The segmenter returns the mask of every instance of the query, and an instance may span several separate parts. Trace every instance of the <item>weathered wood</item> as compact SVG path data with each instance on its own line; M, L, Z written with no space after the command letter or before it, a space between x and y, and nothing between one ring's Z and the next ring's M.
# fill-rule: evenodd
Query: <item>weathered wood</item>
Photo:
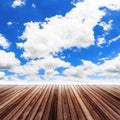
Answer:
M93 85L29 85L31 86L23 85L12 85L6 86L8 85L0 85L0 120L120 120L120 86L118 85L99 85L101 86Z

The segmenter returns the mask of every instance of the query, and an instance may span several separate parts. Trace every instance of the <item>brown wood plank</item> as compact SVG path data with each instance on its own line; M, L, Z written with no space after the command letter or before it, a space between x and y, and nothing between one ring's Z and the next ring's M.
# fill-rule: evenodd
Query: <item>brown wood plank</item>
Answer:
M92 115L91 115L89 110L88 110L86 106L79 95L76 87L75 86L71 86L72 89L79 103L79 104L81 107L85 115L87 120L94 120Z
M0 120L120 120L120 86L118 85L99 85L101 86L93 85L0 85Z
M100 108L102 112L101 111L101 116L105 115L104 116L105 120L108 119L116 120L116 117L115 119L116 116L113 116L111 113L111 109L113 113L114 112L111 108L104 103L94 92L94 91L91 90L90 87L85 86L87 87L83 88L87 91L88 94L89 92L89 96L93 99L94 99L94 103L96 103L96 105ZM88 90L89 91L86 90L87 88ZM99 94L101 94L100 92Z
M66 96L65 84L62 88L62 92L63 104L62 102L63 106L63 114L64 120L71 120L70 112L68 104L67 95Z
M44 112L45 110L46 105L49 98L48 96L50 95L51 88L52 87L48 86L48 89L45 94L40 101L40 104L38 108L37 109L37 110L34 120L41 120ZM30 119L32 120L31 117Z
M5 120L10 119L18 119L21 114L24 114L22 112L24 111L31 101L35 96L37 92L38 89L40 89L40 87L36 86L35 87L34 86L29 94L28 92L28 94L25 98L21 100L17 106L11 111L13 113L11 114L15 114L13 116L10 114L9 114L4 118Z
M80 106L78 101L73 91L72 90L71 86L67 87L69 88L69 90L71 97L72 100L76 111L77 117L78 115L78 120L86 120L86 118L81 107Z
M66 94L69 108L70 112L71 120L77 120L78 118L76 113L75 108L73 104L73 102L71 98L70 93L68 88L69 88L68 84L66 87L65 85Z
M43 105L44 103L48 98L45 96L47 95L51 94L49 93L50 89L49 91L49 86L46 86L46 88L39 97L38 101L36 103L33 108L30 112L26 119L27 120L31 120L36 119L34 118L38 116L39 113L39 115L40 119L42 115L44 110L44 106L41 108L40 108L42 103ZM44 96L45 97L45 101L44 98Z
M81 98L86 107L90 113L92 115L93 119L97 120L101 120L99 116L96 111L96 107L94 106L95 105L90 103L92 102L88 100L90 100L89 97L81 87L77 86L76 86L78 90L79 95Z
M24 89L26 89L26 87L22 88L24 87L20 88L16 86L17 87L12 88L7 91L3 92L5 94L2 94L2 96L0 100L0 105L4 104L4 103L13 98L13 97Z
M11 86L7 85L0 85L0 96L1 94L2 93L12 88L16 87L16 85L9 85Z
M44 113L41 119L44 120L48 120L49 119L49 115L51 107L53 106L52 102L54 93L55 86L53 84L52 89L48 98L48 100L45 107L44 112ZM38 120L37 118L36 120Z
M0 106L0 113L1 117L4 113L6 114L16 106L19 102L20 101L26 96L29 91L30 91L31 87L28 87L27 91L26 89L22 89L22 91L20 91L16 94L10 99ZM1 114L2 114L2 115L1 116Z
M62 87L60 84L58 87L58 98L57 111L57 120L63 120L63 116L62 103L62 89L61 91Z
M44 89L45 91L45 86L40 86L38 90L35 95L35 97L33 97L31 101L24 111L23 112L19 117L18 120L25 120L26 118L30 113L30 110L31 112L34 107L36 103L41 95L42 94L43 94Z
M105 94L107 93L101 90L103 89L99 89L97 86L93 86L95 87L92 87L93 91L97 93L97 94L100 98L102 100L107 104L116 112L119 114L120 114L120 102L115 99L114 97L110 97L112 96L108 94ZM99 94L100 91L101 94ZM112 103L112 104L111 105L111 103Z

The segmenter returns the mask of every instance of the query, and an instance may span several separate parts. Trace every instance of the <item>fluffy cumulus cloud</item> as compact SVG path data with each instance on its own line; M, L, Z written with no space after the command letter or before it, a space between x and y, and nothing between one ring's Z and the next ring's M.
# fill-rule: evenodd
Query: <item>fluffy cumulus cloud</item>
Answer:
M92 61L87 61L83 60L83 62L82 60L83 64L79 66L75 67L72 66L72 67L65 70L64 73L65 75L70 77L71 76L73 78L84 79L88 77L88 76L96 73L97 71L98 66L91 62Z
M65 62L65 61L58 58L53 57L53 55L65 49L73 47L82 48L87 48L90 46L95 44L94 31L94 26L98 25L102 26L104 30L108 32L112 26L112 20L108 21L108 23L100 22L102 17L106 14L105 8L112 10L120 10L120 0L96 0L94 3L90 0L84 0L86 1L78 2L74 1L75 7L67 13L65 16L59 15L54 16L50 18L46 18L44 22L33 22L33 21L25 23L25 29L23 33L19 38L22 42L16 43L18 48L23 49L22 57L29 60L23 65L21 65L19 60L15 56L14 52L6 52L0 49L0 68L2 71L7 70L14 73L14 75L5 76L6 73L0 72L0 79L6 78L7 79L14 79L18 81L21 79L24 80L44 80L42 79L49 80L61 80L66 81L64 80L72 81L76 80L79 81L88 79L92 76L96 76L101 78L106 76L107 77L120 77L120 54L116 57L112 59L107 59L101 64L96 64L90 61L86 60L82 60L82 64L77 66L72 66L69 62ZM6 39L0 34L0 46L7 49L9 45ZM15 0L12 5L13 8L25 5L25 2L21 0ZM107 41L104 38L100 36L97 41L97 44L99 47ZM111 42L116 41L119 37L111 40ZM58 69L61 68L64 70L61 73ZM36 7L33 3L31 7ZM43 73L39 73L42 69Z
M6 38L1 34L0 35L0 46L4 48L5 49L7 49L8 48L10 44Z
M107 60L103 63L105 64L103 64L99 67L100 71L104 77L105 76L112 77L110 76L116 77L120 77L120 53L118 56L113 59L109 60Z
M23 0L14 0L13 4L12 2L12 7L15 8L19 6L20 7L25 5L25 1Z
M4 79L5 75L5 73L4 72L0 72L0 80L3 79Z
M75 67L73 66L71 66L71 67L64 70L64 75L65 75L67 80L76 80L80 82L80 81L84 81L89 80L87 81L89 84L90 80L92 82L93 77L94 78L93 83L97 83L98 82L99 84L101 80L101 83L106 83L111 82L109 83L114 83L115 80L118 84L120 81L120 53L118 56L110 60L111 59L106 60L105 59L103 64L99 64L97 65L93 63L90 61L82 60L83 64ZM63 80L65 78L64 76ZM94 80L99 80L97 81Z
M50 74L53 75L53 72L55 74L58 72L54 70L61 67L66 68L67 68L71 66L70 63L66 62L63 61L58 58L55 58L51 56L48 56L42 59L28 61L25 65L19 66L14 67L13 72L15 72L21 75L35 75L39 74L39 72L41 69L44 70L46 75Z
M58 73L57 68L61 68L61 67L66 69L67 68L71 67L70 63L66 62L63 61L58 58L55 58L51 56L48 56L42 59L34 60L32 60L23 65L20 65L20 63L15 57L13 53L5 53L5 51L1 51L2 54L0 54L2 57L4 54L4 62L2 58L2 60L0 60L0 68L2 71L4 70L8 70L8 71L13 73L9 75L6 75L2 72L0 72L1 75L0 76L3 84L4 83L19 83L17 84L26 83L30 83L28 82L36 83L38 80L38 84L39 83L44 80L44 81L55 80L58 78L59 72ZM44 74L40 75L40 70L44 70ZM0 82L1 84L1 80Z
M102 80L102 83L108 83L106 82L117 83L118 85L119 81L118 83L120 76L120 53L118 56L110 60L111 59L104 60L104 63L102 64L96 64L90 61L84 60L82 60L82 64L78 66L73 66L69 63L59 59L60 58L55 58L51 56L48 56L42 59L32 60L23 65L20 65L19 62L13 65L12 63L11 67L12 65L12 68L8 68L8 64L6 68L4 65L4 69L8 69L10 71L14 73L14 75L10 75L6 76L5 75L2 71L0 74L0 77L1 79L10 80L23 83L27 81L28 83L30 82L35 83L39 83L47 81L47 82L51 82L50 80L54 81L56 83L72 83L70 84L79 83L87 83L89 84L96 83L100 84ZM59 71L57 71L57 68L62 68L60 67L64 68L63 73L63 75L60 75ZM39 72L39 71L44 69L44 72L41 76ZM91 75L93 79L94 75L97 79L93 80L92 78L91 80ZM3 71L3 67L0 66L0 67ZM14 57L14 60L12 57L12 60L16 61Z
M120 2L119 0L106 0L108 1L100 0L102 1L97 0L93 5L93 1L92 3L91 0L86 0L83 2L79 2L75 4L75 7L64 16L58 15L54 16L50 18L46 18L46 22L31 22L25 23L25 30L21 37L20 38L27 41L21 43L17 43L17 47L18 46L25 49L24 50L23 57L28 58L35 58L44 57L48 55L50 53L54 53L62 50L63 49L64 49L76 46L76 47L81 48L79 47L86 48L94 44L94 33L93 29L98 23L105 14L106 14L104 10L100 10L101 7L107 7L108 9L115 10L119 10L120 8L119 6ZM109 22L104 29L110 29L109 27L111 23L112 22ZM104 23L100 24L103 25Z
M20 62L16 57L15 59L15 54L12 52L6 52L2 50L0 50L0 69L4 69L9 70L20 64Z
M71 63L65 62L63 61L58 58L54 58L51 56L47 56L47 57L43 59L33 60L29 61L27 64L20 66L14 67L14 69L12 69L12 72L16 73L19 76L24 76L24 79L27 80L43 80L41 79L48 80L61 80L65 81L68 80L68 82L73 80L74 82L79 81L90 80L90 76L95 76L102 79L104 76L107 80L107 78L119 78L120 76L120 53L118 56L111 60L107 59L108 60L105 60L103 64L99 64L97 65L90 61L84 60L82 60L82 65L76 66L76 67L69 64ZM58 68L62 68L60 67L65 68L63 71L63 76L59 75L59 71L55 70ZM40 70L44 70L44 74L40 75L39 72Z

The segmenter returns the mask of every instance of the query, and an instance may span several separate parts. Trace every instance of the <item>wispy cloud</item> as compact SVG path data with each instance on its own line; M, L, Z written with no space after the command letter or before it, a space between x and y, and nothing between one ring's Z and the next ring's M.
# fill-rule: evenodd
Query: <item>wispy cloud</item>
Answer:
M120 35L118 35L118 36L110 40L109 39L109 44L111 44L111 43L116 41L119 40L120 40Z

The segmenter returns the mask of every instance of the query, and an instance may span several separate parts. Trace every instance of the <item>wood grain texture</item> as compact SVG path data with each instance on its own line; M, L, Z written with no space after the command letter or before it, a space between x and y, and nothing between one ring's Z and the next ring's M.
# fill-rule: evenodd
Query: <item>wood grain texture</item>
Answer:
M0 85L0 120L120 120L120 86L118 85L102 85L98 86L94 85L28 85L30 86L24 85L13 85L9 86L5 85Z

